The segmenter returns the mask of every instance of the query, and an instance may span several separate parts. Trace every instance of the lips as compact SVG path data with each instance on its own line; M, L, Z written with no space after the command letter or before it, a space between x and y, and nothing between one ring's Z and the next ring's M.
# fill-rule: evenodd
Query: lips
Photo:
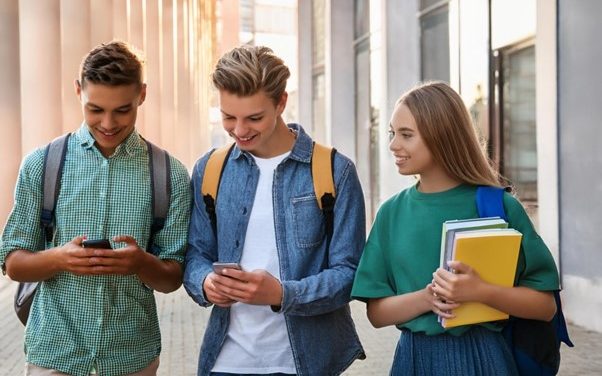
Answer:
M238 142L241 143L247 143L254 139L257 135L255 135L247 137L239 137L233 134L230 135Z
M115 130L111 132L104 131L97 128L96 131L102 135L109 138L114 136L121 132L119 131L121 130Z

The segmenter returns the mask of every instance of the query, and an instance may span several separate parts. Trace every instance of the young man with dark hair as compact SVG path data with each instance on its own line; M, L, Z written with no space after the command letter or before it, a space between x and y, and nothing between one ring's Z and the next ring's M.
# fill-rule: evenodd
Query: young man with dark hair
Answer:
M145 101L146 89L143 79L143 62L126 43L112 42L95 47L82 61L80 78L74 84L82 106L84 122L69 138L55 214L54 232L49 242L40 224L43 196L43 170L45 149L41 148L28 155L23 162L17 183L14 207L5 227L0 248L0 263L4 272L14 281L40 281L27 324L25 336L26 375L155 375L158 367L161 342L153 289L167 294L181 286L191 200L189 177L184 165L169 156L170 172L169 181L170 200L163 228L155 234L150 234L154 214L148 146L135 130L138 107ZM104 238L112 240L113 249L82 248L82 240Z

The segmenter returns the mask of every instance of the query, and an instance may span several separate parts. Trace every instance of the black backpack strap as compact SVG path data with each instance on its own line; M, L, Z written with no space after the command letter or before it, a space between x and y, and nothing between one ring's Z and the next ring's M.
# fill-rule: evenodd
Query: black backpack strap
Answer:
M149 240L147 247L147 251L151 251L154 241L155 235L164 227L170 203L171 193L171 168L169 154L164 150L144 139L147 145L149 164L149 168L151 180L152 202L152 214L153 218Z
M43 196L43 204L40 219L41 225L45 233L46 241L49 242L53 239L55 209L60 189L61 180L70 132L55 139L46 146L44 159L42 180L43 180L42 192Z

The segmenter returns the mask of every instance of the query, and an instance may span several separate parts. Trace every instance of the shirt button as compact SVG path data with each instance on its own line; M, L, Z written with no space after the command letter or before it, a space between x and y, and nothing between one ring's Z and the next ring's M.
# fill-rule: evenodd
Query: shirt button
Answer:
M103 160L102 165L104 167L106 167L108 165L108 161L107 160Z

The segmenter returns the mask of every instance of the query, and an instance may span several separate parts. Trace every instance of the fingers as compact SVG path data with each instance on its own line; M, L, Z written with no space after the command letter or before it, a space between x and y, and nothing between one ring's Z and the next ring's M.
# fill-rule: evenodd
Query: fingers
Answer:
M73 238L70 242L71 243L77 246L81 247L82 241L88 238L84 235L81 236L77 236Z
M119 243L125 243L129 246L138 246L136 239L134 237L127 235L118 235L113 237L113 241Z
M447 264L454 272L454 273L461 274L468 274L471 270L470 266L463 263L459 261L448 261Z

